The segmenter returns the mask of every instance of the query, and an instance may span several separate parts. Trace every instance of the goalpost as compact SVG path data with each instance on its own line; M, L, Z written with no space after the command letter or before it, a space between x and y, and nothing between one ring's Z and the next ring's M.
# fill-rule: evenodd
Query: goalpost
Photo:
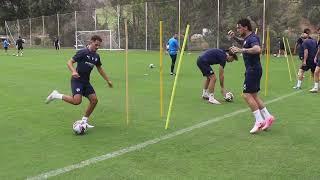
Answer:
M94 31L76 31L75 34L75 45L74 45L77 50L84 48L88 44L90 40L93 35L99 35L102 39L101 48L100 46L99 50L124 50L120 48L115 36L112 32L111 30L96 30Z

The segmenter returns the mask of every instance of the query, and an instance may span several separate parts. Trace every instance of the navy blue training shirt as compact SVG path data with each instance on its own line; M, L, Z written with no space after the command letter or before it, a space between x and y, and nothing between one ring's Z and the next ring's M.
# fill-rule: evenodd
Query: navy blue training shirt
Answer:
M224 69L226 62L227 56L225 51L221 49L213 48L211 49L209 49L203 52L200 56L201 59L206 62L210 65L216 64L220 64Z
M261 69L260 54L255 54L243 53L243 57L245 64L246 69L251 68L257 69ZM260 41L258 36L257 36L253 33L250 34L250 35L245 38L243 44L243 48L251 48L256 45L259 45L260 47Z
M303 52L303 47L302 46L303 40L300 36L300 38L298 38L297 42L296 42L298 46L297 48L298 50L298 54L301 58L302 57L304 53Z
M309 39L304 40L303 45L302 43L303 50L308 49L308 56L307 61L313 62L315 56L317 51L317 41L314 39L311 38Z
M95 52L91 52L88 48L84 48L84 49L79 50L73 58L74 61L77 62L77 67L76 69L78 73L80 76L80 78L73 78L73 79L82 81L89 82L90 78L90 74L94 66L101 66L100 55Z

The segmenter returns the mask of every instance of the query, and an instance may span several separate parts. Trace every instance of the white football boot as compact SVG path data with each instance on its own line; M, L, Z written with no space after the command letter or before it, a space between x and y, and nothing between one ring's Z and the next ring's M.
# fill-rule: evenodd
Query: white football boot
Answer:
M218 104L216 105L222 104L212 96L209 96L209 98L208 102L212 104Z
M46 99L45 103L48 104L55 99L56 95L60 93L56 90L53 90L52 93L50 93L48 97Z
M314 87L310 90L308 91L312 93L316 93L320 90L318 88Z
M250 131L251 134L254 134L262 130L261 129L263 126L264 128L265 123L264 125L264 122L255 122L254 126L253 127Z

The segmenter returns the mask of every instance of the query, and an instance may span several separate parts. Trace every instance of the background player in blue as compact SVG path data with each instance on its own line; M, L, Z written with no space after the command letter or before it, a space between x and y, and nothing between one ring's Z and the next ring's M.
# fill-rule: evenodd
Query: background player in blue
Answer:
M72 75L71 80L71 87L73 96L64 95L55 90L46 98L46 103L50 103L52 101L56 99L61 99L66 102L75 105L79 105L82 101L82 95L88 98L90 102L87 108L83 117L82 118L82 122L86 124L88 128L94 127L88 124L88 119L95 107L98 101L96 94L93 87L90 83L90 74L95 65L99 73L104 79L111 88L113 83L110 81L103 68L100 60L100 56L96 52L100 46L102 41L101 37L96 35L92 36L89 44L86 48L79 50L73 58L69 60L67 64L70 71ZM74 63L77 63L77 67L76 70L73 66Z
M19 56L19 53L21 57L23 54L23 45L24 41L19 35L19 37L16 42L17 49L18 51L16 56Z
M309 35L310 31L309 29L305 29L304 31L303 40L304 38L303 43L302 45L304 54L303 58L302 63L299 69L297 82L296 86L292 87L295 89L301 89L301 87L304 75L304 72L309 70L310 68L313 78L315 72L316 64L314 61L315 56L317 51L317 44L316 40L311 38Z
M170 71L170 75L175 75L174 70L175 65L177 56L177 53L179 49L178 36L178 34L174 34L174 36L173 37L169 39L168 43L167 43L169 47L168 50L168 52L171 58L172 62Z
M9 47L10 44L9 43L7 39L4 39L3 43L3 47L5 51L6 54L8 54L7 51Z
M224 85L224 69L226 62L232 62L233 60L237 60L237 55L229 51L227 52L221 49L217 49L213 48L205 51L199 57L198 56L197 65L205 78L206 77L204 81L204 86L202 96L202 98L208 100L209 103L214 104L222 104L214 98L214 89L216 81L216 77L214 72L210 65L220 64L219 71L219 79L221 90L222 95L225 96L226 92Z
M250 131L250 133L255 133L261 130L265 130L269 128L275 119L268 111L260 97L258 95L260 88L260 82L262 74L262 67L260 62L260 58L261 50L259 37L256 36L252 31L252 27L250 21L247 19L242 19L237 22L237 30L242 38L244 38L242 42L242 48L234 47L236 46L231 47L231 51L235 53L239 52L243 54L246 70L245 75L245 79L243 87L243 96L245 100L250 108L255 118L255 122L253 127ZM235 39L239 42L241 42L241 38L236 37L233 31L229 31L229 35Z

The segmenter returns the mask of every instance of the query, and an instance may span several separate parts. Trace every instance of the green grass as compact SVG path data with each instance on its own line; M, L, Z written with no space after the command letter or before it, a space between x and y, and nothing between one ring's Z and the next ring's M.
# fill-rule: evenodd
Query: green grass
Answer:
M227 65L225 69L226 86L235 96L235 101L218 106L209 104L200 99L203 78L196 65L197 53L185 54L177 89L169 129L165 130L165 118L159 118L159 57L157 52L129 51L129 66L130 124L126 127L125 104L125 57L123 52L100 52L104 68L114 84L114 88L110 89L95 69L91 76L93 85L100 100L90 119L96 127L83 136L77 136L72 133L72 123L81 117L88 103L85 98L80 106L69 105L63 102L55 101L48 105L44 104L44 99L54 88L65 94L70 94L70 73L66 66L66 61L74 55L75 50L63 50L59 52L50 49L26 49L23 57L8 56L0 53L0 70L1 74L0 91L1 95L0 116L2 127L0 133L0 179L23 179L80 162L95 157L150 140L247 107L241 96L244 68L242 60ZM318 125L318 94L310 94L306 91L313 85L306 73L307 77L303 85L304 91L295 95L268 105L268 109L277 117L277 121L269 132L262 132L256 135L250 135L249 131L253 123L252 114L248 111L195 130L149 146L145 148L59 175L51 179L252 179L320 179L319 140L320 129ZM271 58L268 96L263 97L264 80L261 84L261 96L266 101L292 93L294 80L290 83L285 59ZM169 56L164 56L164 103L166 115L174 79L169 75L170 61ZM218 82L215 96L222 101ZM150 63L157 65L155 69L147 68Z

